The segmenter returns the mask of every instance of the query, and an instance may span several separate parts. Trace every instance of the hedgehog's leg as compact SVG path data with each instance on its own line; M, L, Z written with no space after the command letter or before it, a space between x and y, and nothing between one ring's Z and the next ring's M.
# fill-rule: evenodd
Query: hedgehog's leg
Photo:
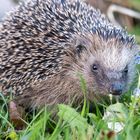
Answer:
M23 117L25 113L24 114L24 109L21 107L16 105L16 103L14 101L10 101L9 106L9 112L10 120L14 125L17 130L20 130L24 128L25 126L25 122L22 117Z

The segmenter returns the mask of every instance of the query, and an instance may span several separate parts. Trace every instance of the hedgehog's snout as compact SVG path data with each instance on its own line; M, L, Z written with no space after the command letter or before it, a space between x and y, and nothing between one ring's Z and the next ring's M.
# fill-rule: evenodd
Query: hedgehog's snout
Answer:
M108 85L107 83L108 87L108 92L113 95L120 95L125 91L127 84L127 77L128 77L126 72L123 71L125 70L120 70L122 71L110 71L106 73L107 77L105 77L109 80L107 80L108 82L107 81Z
M114 81L116 82L112 82L110 86L110 93L114 95L121 95L123 91L124 87L123 83L122 83L118 81Z

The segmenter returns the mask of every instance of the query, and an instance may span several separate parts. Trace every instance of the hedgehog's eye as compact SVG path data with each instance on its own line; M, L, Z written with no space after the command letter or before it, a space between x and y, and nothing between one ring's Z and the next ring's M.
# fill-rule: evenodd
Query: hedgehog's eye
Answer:
M98 70L98 66L95 64L93 64L92 67L92 71L96 72Z
M76 46L76 50L77 54L80 54L85 48L86 50L85 46L80 44L81 45Z
M126 75L128 72L128 67L127 65L123 71Z

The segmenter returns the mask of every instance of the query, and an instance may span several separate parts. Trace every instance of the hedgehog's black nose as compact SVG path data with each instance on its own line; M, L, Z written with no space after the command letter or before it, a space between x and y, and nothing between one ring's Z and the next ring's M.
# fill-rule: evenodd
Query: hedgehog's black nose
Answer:
M114 95L120 95L122 93L123 87L122 83L118 82L115 82L111 84L110 93Z

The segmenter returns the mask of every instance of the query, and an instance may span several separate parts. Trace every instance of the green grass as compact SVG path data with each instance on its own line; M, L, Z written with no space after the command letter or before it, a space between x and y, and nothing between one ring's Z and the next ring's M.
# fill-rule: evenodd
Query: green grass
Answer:
M14 125L9 122L8 107L7 105L8 99L5 99L3 95L0 93L1 98L0 115L0 139L7 140L139 140L140 138L140 98L132 96L129 92L126 97L124 96L121 101L118 101L109 105L105 104L102 104L102 108L100 109L99 105L95 104L95 108L94 111L89 113L89 104L85 97L83 108L81 111L75 109L67 105L62 104L58 105L58 110L57 117L54 119L51 118L50 112L48 112L46 107L35 114L34 113L30 116L31 120L27 122L27 125L25 129L19 131L15 130ZM81 76L81 87L84 95L86 93L86 85L84 80ZM140 80L138 83L138 88L139 86Z
M133 28L130 32L131 34L135 34L137 42L138 42L139 45L140 43L140 26L138 25L134 27Z
M133 8L139 11L140 11L140 0L129 0L129 2Z
M129 31L131 34L135 34L137 42L140 44L140 23L139 25L140 21L139 23L140 20L137 19L137 21L134 21L137 23L134 23L133 28ZM140 0L128 0L130 4L132 7L132 9L137 10L135 11L140 12Z

